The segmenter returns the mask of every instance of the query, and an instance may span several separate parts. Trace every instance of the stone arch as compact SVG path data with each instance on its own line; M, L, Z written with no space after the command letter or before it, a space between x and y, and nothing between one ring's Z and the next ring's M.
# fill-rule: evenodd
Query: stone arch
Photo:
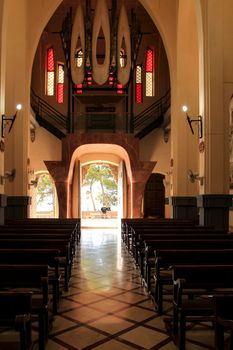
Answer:
M71 198L71 190L72 182L75 166L75 162L82 154L99 151L103 150L104 145L104 152L116 154L125 162L128 182L128 217L141 217L141 205L146 181L155 167L156 162L150 161L140 161L139 156L139 140L132 135L128 134L70 134L62 140L62 161L45 161L46 166L50 174L54 180L57 191L59 206L59 217L72 217Z

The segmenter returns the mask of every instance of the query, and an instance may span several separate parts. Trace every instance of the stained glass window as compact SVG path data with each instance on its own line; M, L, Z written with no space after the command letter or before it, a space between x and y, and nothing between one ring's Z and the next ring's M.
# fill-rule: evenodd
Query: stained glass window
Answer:
M54 96L54 92L55 74L55 70L54 55L54 51L53 47L51 47L47 49L47 58L46 56L47 62L46 61L47 68L46 91L46 95L49 96Z
M57 102L59 103L63 103L64 101L64 64L59 63L57 67Z
M152 49L150 48L148 48L146 54L146 96L154 96L154 53Z
M135 91L135 97L136 103L142 103L142 69L141 65L137 65L136 68L136 78L135 82L136 80Z

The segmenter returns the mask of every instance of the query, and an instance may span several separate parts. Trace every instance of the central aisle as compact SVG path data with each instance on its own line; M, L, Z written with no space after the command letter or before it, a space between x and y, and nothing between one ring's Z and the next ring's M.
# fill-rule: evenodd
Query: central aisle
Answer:
M120 236L116 229L83 229L81 239L72 273L69 292L64 295L61 302L59 315L55 319L46 350L88 350L92 349L101 350L113 350L152 349L175 350L176 348L166 332L162 319L158 317L150 300L143 289L138 271L125 248L121 243ZM202 349L206 347L196 346L192 349Z

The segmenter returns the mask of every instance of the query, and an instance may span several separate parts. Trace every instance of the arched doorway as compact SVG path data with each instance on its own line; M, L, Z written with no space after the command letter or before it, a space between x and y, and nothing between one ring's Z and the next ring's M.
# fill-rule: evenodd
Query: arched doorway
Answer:
M165 190L164 183L165 175L157 173L152 173L149 178L146 184L145 188L143 204L144 210L144 217L163 218L165 217Z
M80 195L82 227L96 227L100 226L105 227L117 227L118 209L119 202L118 195L119 190L118 185L118 164L114 165L106 162L98 161L84 164L81 163L81 184Z
M100 134L90 134L68 135L62 141L62 151L63 157L61 161L45 161L46 166L55 183L58 197L59 207L59 217L77 217L80 212L79 207L74 214L73 194L74 182L78 178L73 174L79 173L80 163L80 157L89 153L103 153L103 149L108 154L116 155L124 162L126 171L127 183L127 212L124 217L142 217L141 206L145 184L157 162L149 161L140 161L139 156L139 140L132 135L128 134L111 134L110 139L108 134Z
M58 217L58 213L57 198L55 185L53 180L47 171L43 171L41 172L36 172L34 176L34 180L31 181L29 185L31 188L31 199L32 203L30 207L30 217L41 218L54 218Z

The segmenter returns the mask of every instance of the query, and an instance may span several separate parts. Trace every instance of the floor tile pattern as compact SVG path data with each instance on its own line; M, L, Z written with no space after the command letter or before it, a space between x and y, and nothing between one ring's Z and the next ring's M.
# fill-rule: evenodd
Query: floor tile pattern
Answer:
M77 252L72 272L69 292L63 294L58 315L55 318L46 349L47 350L130 350L135 349L140 350L144 349L157 350L176 350L175 345L167 332L162 318L157 315L152 302L141 283L139 272L134 263L120 239L120 234L117 230L103 229L92 229L82 229L82 237ZM213 331L209 325L205 324L190 329L187 334L187 350L213 349ZM164 304L168 314L171 310L171 304L169 300Z

